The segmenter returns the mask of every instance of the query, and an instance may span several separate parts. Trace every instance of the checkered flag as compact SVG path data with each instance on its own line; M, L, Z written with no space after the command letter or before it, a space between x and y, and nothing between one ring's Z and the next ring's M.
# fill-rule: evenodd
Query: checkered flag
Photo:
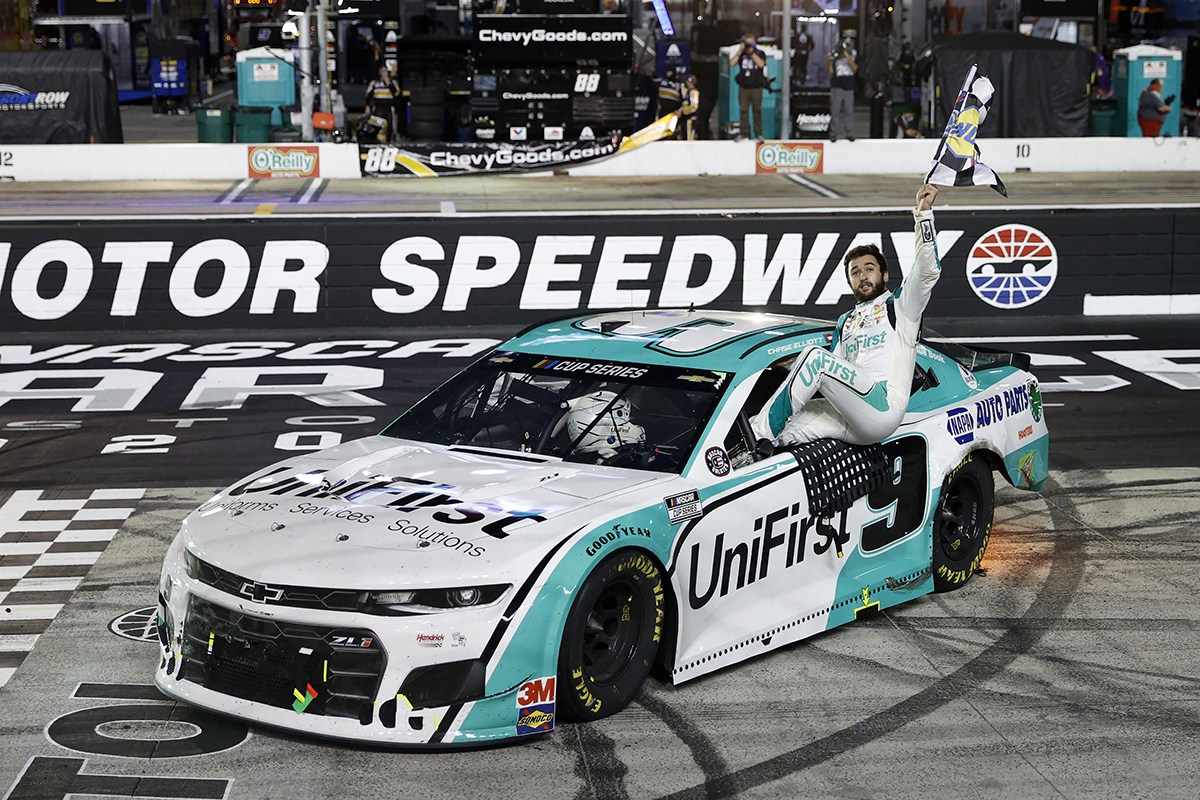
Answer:
M978 132L986 117L995 90L988 77L977 74L977 64L972 66L958 96L924 183L947 186L989 185L1007 198L1006 187L994 171L978 160L980 151L976 143Z

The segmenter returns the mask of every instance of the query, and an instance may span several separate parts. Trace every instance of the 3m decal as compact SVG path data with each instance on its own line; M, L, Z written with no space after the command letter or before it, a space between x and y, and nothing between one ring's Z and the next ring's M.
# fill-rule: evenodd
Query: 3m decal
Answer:
M550 676L527 681L518 688L517 695L517 706L522 707L536 704L555 703L555 691L556 677Z
M549 732L554 728L556 695L556 677L551 676L529 680L518 687L516 698L517 711L516 730L518 735Z

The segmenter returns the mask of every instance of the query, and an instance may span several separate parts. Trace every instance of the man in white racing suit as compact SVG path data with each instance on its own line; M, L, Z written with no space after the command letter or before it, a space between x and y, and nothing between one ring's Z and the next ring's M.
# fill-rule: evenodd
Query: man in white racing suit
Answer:
M938 190L928 183L919 189L915 210L915 263L896 292L887 291L888 271L884 256L874 244L850 249L845 258L846 275L857 304L838 320L831 352L816 346L806 347L797 358L783 384L752 422L756 436L784 447L829 437L854 444L877 443L893 433L904 417L910 394L921 318L941 271L935 243L932 206ZM812 400L819 390L827 402Z

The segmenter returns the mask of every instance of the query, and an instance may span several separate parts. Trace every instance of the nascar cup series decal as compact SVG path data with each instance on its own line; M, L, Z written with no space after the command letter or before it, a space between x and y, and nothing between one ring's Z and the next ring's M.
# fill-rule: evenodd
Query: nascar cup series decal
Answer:
M990 306L1005 309L1016 309L1030 306L1046 296L1054 284L1058 269L1058 253L1048 236L1036 229L1022 224L1006 224L988 231L976 241L969 252L966 264L968 283L976 295Z
M667 509L669 522L675 524L701 516L703 512L703 506L698 490L691 490L680 494L663 498Z
M522 684L518 689L516 698L517 710L516 733L520 735L549 732L554 729L555 707L555 676L549 676L530 680Z

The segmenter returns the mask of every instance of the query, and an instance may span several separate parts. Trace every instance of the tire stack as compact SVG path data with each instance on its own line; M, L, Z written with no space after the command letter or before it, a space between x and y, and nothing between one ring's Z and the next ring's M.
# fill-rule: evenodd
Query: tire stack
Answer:
M434 88L412 88L409 100L411 117L408 132L409 137L416 141L435 141L444 139L445 127L445 92L443 87L439 86Z

